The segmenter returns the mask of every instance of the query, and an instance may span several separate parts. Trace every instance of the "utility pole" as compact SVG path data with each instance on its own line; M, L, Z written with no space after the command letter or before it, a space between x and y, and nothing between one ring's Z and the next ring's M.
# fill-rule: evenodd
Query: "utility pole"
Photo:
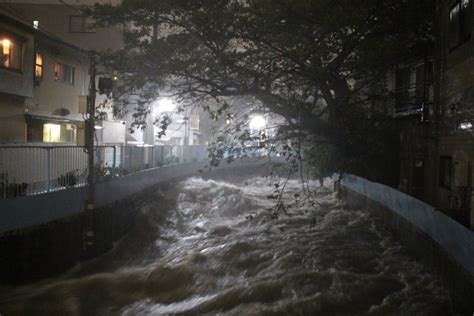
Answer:
M96 75L96 55L94 51L89 51L90 63L90 69L89 73L90 77L89 92L87 99L87 117L85 127L85 145L88 157L88 174L87 178L88 188L88 197L85 203L85 221L83 229L83 249L86 253L86 256L90 255L88 251L93 250L95 238L94 227L95 218L94 210L95 206L94 185L94 156L95 116L96 83L95 79Z
M95 110L96 88L96 83L95 79L96 75L96 56L94 51L90 51L90 75L89 94L87 100L87 110L88 116L86 124L86 145L88 156L88 170L89 170L87 179L88 187L88 198L86 206L87 210L93 210L95 201L94 194L94 146L95 124Z
M446 28L443 21L444 5L444 0L437 0L434 15L434 28L435 40L433 62L434 67L433 80L433 116L431 126L431 136L433 140L432 147L432 168L431 172L432 176L431 203L434 207L439 207L439 200L437 192L439 184L439 149L440 127L442 116L442 107L444 103L444 73L446 65L445 47L446 35Z

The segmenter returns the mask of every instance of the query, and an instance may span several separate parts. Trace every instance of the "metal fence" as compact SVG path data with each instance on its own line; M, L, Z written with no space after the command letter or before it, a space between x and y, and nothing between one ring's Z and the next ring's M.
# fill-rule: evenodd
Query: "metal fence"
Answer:
M88 169L87 153L84 147L76 146L0 146L0 199L9 199L23 196L39 194L85 185L87 181ZM97 146L94 153L95 159L94 174L97 182L107 181L113 178L152 168L161 167L169 164L205 160L207 156L207 148L203 146L108 146Z

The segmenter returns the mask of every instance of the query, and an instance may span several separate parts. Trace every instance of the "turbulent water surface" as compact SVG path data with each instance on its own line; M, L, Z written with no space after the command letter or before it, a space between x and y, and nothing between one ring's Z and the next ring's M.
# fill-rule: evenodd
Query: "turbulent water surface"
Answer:
M452 313L449 294L438 278L408 256L405 251L366 210L346 210L330 190L323 188L314 189L317 203L310 207L304 206L276 219L267 210L273 201L267 199L276 179L264 178L251 178L232 183L192 178L160 190L155 201L143 209L132 232L117 244L111 252L90 262L80 265L58 278L19 288L4 289L0 301L0 314L5 315L168 315L365 315L447 315ZM301 183L291 180L286 187L289 196L301 188Z

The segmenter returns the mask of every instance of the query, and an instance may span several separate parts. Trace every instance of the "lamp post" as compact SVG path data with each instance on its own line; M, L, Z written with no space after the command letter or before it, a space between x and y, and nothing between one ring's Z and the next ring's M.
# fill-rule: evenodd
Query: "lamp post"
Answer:
M95 75L96 77L96 56L94 51L90 51L90 76L89 95L87 99L87 109L88 117L86 123L86 146L88 157L88 170L89 170L87 179L88 187L88 199L86 205L87 210L93 210L95 197L94 196L94 145L95 123L95 110L96 88Z
M94 51L89 52L90 62L90 77L89 94L87 98L87 118L85 124L85 146L88 157L88 174L87 178L88 190L88 196L85 202L85 221L83 229L83 250L87 252L91 249L93 249L95 239L94 226L94 204L95 200L94 191L94 146L95 124L95 109L96 87L96 83L95 79L96 73L96 56Z

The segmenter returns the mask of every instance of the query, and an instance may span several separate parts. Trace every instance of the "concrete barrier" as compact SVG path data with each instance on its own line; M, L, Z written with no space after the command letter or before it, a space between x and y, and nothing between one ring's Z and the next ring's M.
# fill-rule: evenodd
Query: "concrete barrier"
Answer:
M431 206L415 198L387 186L352 175L346 175L341 182L341 195L347 202L349 206L365 208L382 219L389 229L391 229L398 239L407 246L416 257L424 261L433 268L439 271L446 281L453 294L453 298L463 311L474 313L474 232L463 226L444 214L438 211Z

